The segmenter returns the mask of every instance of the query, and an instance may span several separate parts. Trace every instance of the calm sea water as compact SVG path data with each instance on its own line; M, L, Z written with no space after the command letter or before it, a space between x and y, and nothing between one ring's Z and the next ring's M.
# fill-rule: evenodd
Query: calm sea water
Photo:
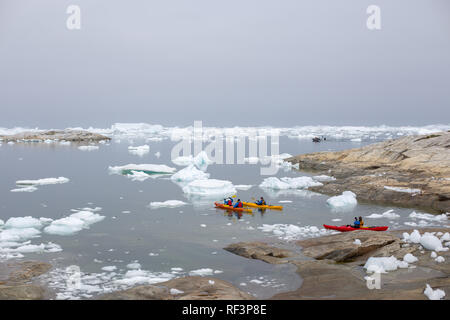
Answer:
M365 216L375 213L382 213L392 208L365 204L360 204L350 212L334 212L325 204L329 196L304 192L269 192L261 190L258 186L265 177L260 175L260 165L212 165L207 168L212 178L229 180L235 184L248 184L255 185L250 190L237 192L239 198L246 200L263 195L272 204L287 200L293 201L284 204L284 211L265 211L239 217L214 208L211 200L208 205L191 202L183 193L180 187L167 178L149 179L139 182L120 175L110 175L107 167L132 163L145 163L164 164L179 168L170 162L170 151L175 143L167 140L155 142L134 141L134 145L150 144L150 153L141 157L128 153L128 141L112 141L107 145L100 145L99 150L88 152L79 151L76 145L64 146L57 144L3 144L0 148L0 219L28 216L57 219L71 214L71 209L87 207L102 207L100 214L107 218L74 235L66 236L42 234L41 238L31 241L37 243L51 241L60 245L64 251L58 253L26 254L24 259L34 259L52 262L59 271L70 265L78 265L83 273L101 274L103 266L116 266L116 278L127 272L127 264L138 260L142 269L154 272L170 272L172 267L183 268L184 272L205 268L222 271L213 275L228 281L260 298L267 298L278 292L295 289L301 284L301 279L293 273L291 266L273 266L263 262L244 259L222 249L229 244L241 241L276 241L285 243L272 234L263 232L258 228L265 224L293 224L299 226L316 226L321 228L322 224L350 224L355 216ZM295 155L305 153L328 150L339 150L362 146L364 142L329 141L315 144L307 140L297 140L281 137L280 142L280 151ZM71 180L68 184L41 186L33 193L12 193L16 180L55 177L65 176ZM408 220L412 209L393 208L401 217L394 220L386 219L368 219L368 224L389 225L398 229ZM190 203L184 207L152 209L148 207L150 201L181 200ZM311 174L280 170L276 176L298 176ZM157 159L154 152L161 152L161 157ZM55 287L64 288L63 284L55 285ZM333 223L332 219L343 219Z

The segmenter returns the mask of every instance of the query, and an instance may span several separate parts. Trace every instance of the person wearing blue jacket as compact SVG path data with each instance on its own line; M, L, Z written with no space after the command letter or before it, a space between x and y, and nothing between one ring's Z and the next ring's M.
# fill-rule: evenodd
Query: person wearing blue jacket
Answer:
M234 206L234 208L242 208L243 206L243 205L240 199L238 199Z
M261 197L259 201L256 202L257 205L266 205L266 203L263 197Z

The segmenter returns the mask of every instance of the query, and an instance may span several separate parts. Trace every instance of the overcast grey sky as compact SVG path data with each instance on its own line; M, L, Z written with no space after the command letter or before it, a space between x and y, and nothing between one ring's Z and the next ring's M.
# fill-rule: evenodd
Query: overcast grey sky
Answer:
M0 0L0 127L32 126L60 128L68 126L87 126L106 127L115 122L144 122L168 125L192 125L194 120L203 120L204 125L268 125L283 126L329 124L338 125L419 125L450 122L450 0L189 0ZM371 3L381 7L382 30L372 32L366 28L366 9ZM71 3L81 7L81 30L70 31L66 27L66 9Z

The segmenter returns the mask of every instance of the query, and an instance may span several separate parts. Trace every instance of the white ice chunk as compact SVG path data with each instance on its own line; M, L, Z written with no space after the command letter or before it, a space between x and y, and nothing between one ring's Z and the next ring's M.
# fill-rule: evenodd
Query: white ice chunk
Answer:
M231 182L226 180L208 179L202 179L200 180L196 180L191 182L183 188L183 192L193 196L217 198L234 195L236 192L236 190Z
M327 200L328 205L329 205L334 208L353 207L357 205L357 203L356 194L350 191L344 191L341 195L332 197Z
M17 217L9 218L6 222L4 226L6 228L33 228L40 229L42 226L42 222L38 219L34 218L30 216L25 216L27 217Z
M439 289L433 290L427 283L426 286L426 290L425 288L424 293L429 299L430 300L440 300L445 297L445 293L443 290Z
M173 208L183 206L187 204L187 203L182 201L176 200L166 200L168 201L160 202L151 202L149 206L152 208L159 208L164 207Z
M393 219L398 218L401 216L393 212L395 211L391 209L381 214L372 214L368 216L366 216L366 218L370 218L374 219L379 218Z
M208 179L210 175L198 169L193 165L190 165L185 168L177 172L171 176L171 179L176 182L190 182L196 180L201 180Z
M404 261L400 261L398 260L393 256L389 257L370 257L367 261L364 267L369 273L375 272L380 273L386 273L389 271L393 271L398 269L399 268L406 268L408 267L408 263Z
M67 178L63 177L60 177L56 178L47 178L35 180L22 180L16 181L16 184L19 185L33 185L31 186L40 185L44 185L59 184L68 183L70 180Z
M273 189L277 190L298 189L305 189L314 186L320 186L323 184L316 181L310 177L302 176L304 177L294 177L296 178L284 177L280 179L276 177L271 177L264 179L260 186L262 188Z
M403 260L404 261L408 263L413 263L418 261L418 258L411 254L412 253L408 253L404 255Z
M189 275L194 276L204 276L213 275L213 269L209 268L200 268L202 269L193 270L189 272Z
M128 149L129 153L132 154L140 156L144 156L144 155L149 153L150 149L149 145L143 145L141 146L129 146Z

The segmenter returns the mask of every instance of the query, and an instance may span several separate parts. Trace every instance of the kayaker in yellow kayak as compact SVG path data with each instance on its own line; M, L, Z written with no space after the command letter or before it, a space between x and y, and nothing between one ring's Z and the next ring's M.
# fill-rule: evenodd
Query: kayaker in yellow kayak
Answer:
M266 203L263 197L261 197L260 200L255 202L257 205L266 205Z

